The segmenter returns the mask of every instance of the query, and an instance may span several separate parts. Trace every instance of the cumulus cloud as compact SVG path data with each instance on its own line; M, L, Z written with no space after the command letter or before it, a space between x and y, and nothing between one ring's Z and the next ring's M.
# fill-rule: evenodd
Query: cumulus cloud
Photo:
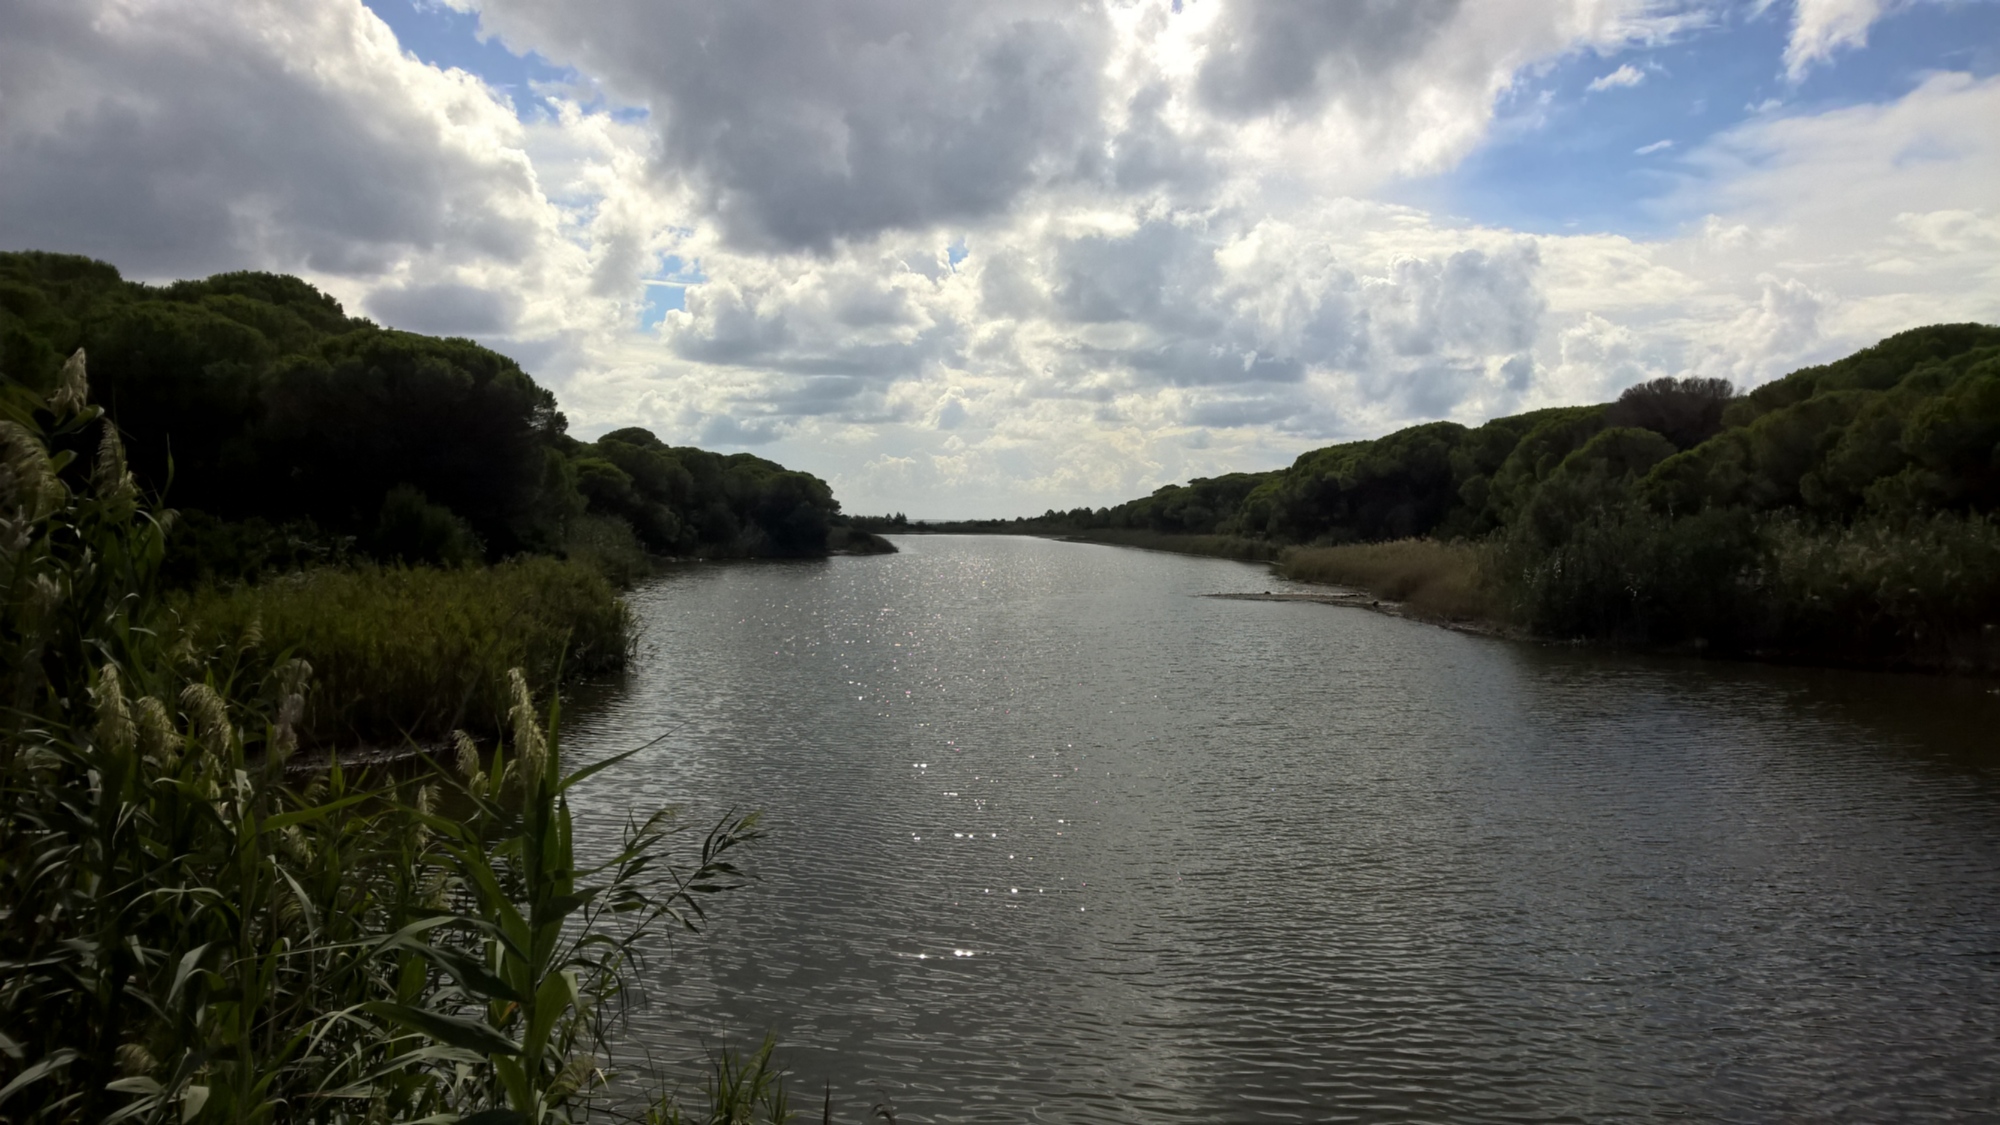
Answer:
M286 0L251 6L209 0L115 3L104 0L20 0L0 8L0 242L109 257L139 275L194 274L255 264L353 276L387 271L412 255L443 250L453 257L517 261L531 254L547 222L532 168L519 149L518 122L476 79L416 65L402 56L392 35L357 2Z
M356 1L26 0L0 9L0 242L95 253L152 278L258 266L301 272L387 324L493 343L555 387L580 434L640 423L670 440L758 451L827 476L850 508L966 516L1110 502L1188 476L1283 464L1306 448L1445 416L1462 421L1605 396L1657 374L1716 373L1748 385L1927 320L2000 318L2000 225L1989 192L2000 175L2000 80L1934 74L1905 97L1823 111L1775 112L1675 150L1679 189L1661 203L1670 235L1521 234L1381 201L1376 188L1449 165L1487 136L1496 99L1565 57L1607 91L1640 82L1644 61L1611 62L1706 10L1677 0L1225 0L979 5L967 0L864 0L840 5L614 0L579 8L532 0L479 0L483 24L509 44L576 67L608 103L542 90L516 110L473 77L420 64ZM1792 13L1802 68L1855 41L1887 7L1804 0ZM648 279L684 285L684 307L641 313Z
M618 98L648 107L659 125L662 169L690 181L729 239L743 248L827 250L836 241L1004 212L1024 191L1085 172L1102 147L1101 81L1106 45L1106 20L1095 5L1043 0L997 5L970 0L869 0L803 7L778 0L614 0L582 8L523 0L484 0L481 18L507 40L597 75Z
M1461 7L1461 0L1251 0L1229 6L1214 26L1197 85L1205 105L1236 118L1263 116L1282 109L1309 115L1330 100L1358 100L1379 96L1388 77L1419 59Z

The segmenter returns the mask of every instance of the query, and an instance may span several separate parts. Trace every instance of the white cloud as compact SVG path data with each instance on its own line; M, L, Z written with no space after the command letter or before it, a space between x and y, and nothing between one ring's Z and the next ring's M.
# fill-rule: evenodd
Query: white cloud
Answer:
M828 477L850 509L972 516L1107 503L1194 475L1281 465L1308 447L1443 416L1473 423L1501 412L1603 398L1644 377L1703 371L1751 384L1921 322L2000 318L2000 235L1990 189L2000 178L2000 82L1945 74L1890 102L1756 120L1677 150L1679 235L1538 235L1481 227L1372 197L1396 177L1449 167L1488 134L1495 101L1535 67L1665 37L1698 9L1623 0L1437 2L1202 0L1175 14L1164 0L998 7L891 0L813 7L615 0L585 8L484 0L481 19L509 43L573 66L648 117L619 117L549 92L519 116L472 77L419 64L355 0L26 1L0 10L0 242L98 254L146 277L260 266L303 273L370 315L422 331L477 333L549 380L581 433L641 423L673 441L745 446ZM642 330L643 285L676 257L686 305ZM1848 43L1832 8L1800 6L1794 43ZM1591 85L1633 85L1645 72L1625 63Z
M1613 71L1603 75L1588 84L1588 89L1592 92L1602 92L1610 89L1636 87L1644 81L1645 73L1630 64L1624 64Z
M1109 28L1098 7L1042 0L998 6L967 0L867 0L803 8L776 0L620 0L581 7L520 0L485 0L481 19L507 42L577 66L626 102L648 106L657 125L662 173L687 180L730 241L743 248L828 250L834 240L979 218L1003 211L1025 190L1089 173L1102 147L1102 75Z
M1870 27L1898 4L1893 0L1795 0L1793 24L1784 56L1785 71L1792 81L1799 81L1813 65L1830 60L1837 51L1865 46Z
M516 263L530 255L552 225L513 115L467 74L439 72L402 57L392 35L357 2L287 2L19 0L0 9L0 240L102 255L142 275L204 272L257 263L322 273L360 275L382 272L417 256Z
M1663 139L1640 147L1634 150L1634 155L1644 156L1672 148L1675 143L1670 139Z

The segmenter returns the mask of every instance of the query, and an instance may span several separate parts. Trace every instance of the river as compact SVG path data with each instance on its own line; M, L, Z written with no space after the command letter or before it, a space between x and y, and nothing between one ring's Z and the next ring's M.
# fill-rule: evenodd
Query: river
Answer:
M1021 537L900 537L898 556L682 567L630 595L643 635L628 674L580 694L569 714L566 752L577 762L668 736L578 793L578 816L593 826L666 802L710 820L732 807L764 810L755 886L715 902L711 929L655 957L629 1035L635 1051L675 1064L776 1031L795 1097L814 1121L830 1081L839 1121L862 1122L880 1101L911 1122L1946 1120L2000 1113L2000 700L1990 683L1641 657L1468 636L1354 608L1205 598L1199 594L1297 589L1248 564Z

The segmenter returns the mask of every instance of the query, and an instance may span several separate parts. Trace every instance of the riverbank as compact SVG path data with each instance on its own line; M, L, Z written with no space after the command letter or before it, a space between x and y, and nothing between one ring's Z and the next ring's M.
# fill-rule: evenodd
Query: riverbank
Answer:
M1215 593L1202 596L1224 600L1270 602L1300 602L1362 609L1390 616L1410 619L1473 635L1520 638L1519 632L1499 622L1470 618L1457 619L1428 616L1407 602L1388 600L1364 591L1336 591L1325 593Z
M1568 628L1535 599L1557 596L1548 588L1557 577L1576 585L1616 586L1583 570L1588 567L1629 576L1622 597L1643 601L1646 581L1665 564L1657 545L1640 544L1628 555L1564 559L1568 572L1526 566L1505 539L1468 543L1420 539L1278 550L1272 573L1287 579L1365 591L1365 595L1271 595L1271 600L1305 600L1369 608L1462 631L1604 648L1719 657L1767 663L1990 677L2000 672L2000 632L1988 608L2000 599L2000 530L1989 519L1941 514L1893 527L1863 522L1852 528L1816 529L1777 519L1751 529L1755 564L1718 578L1710 597L1736 606L1731 631L1711 636L1645 632L1572 621ZM1176 536L1155 536L1149 549L1174 551Z
M1114 529L1106 528L1056 533L1038 533L1063 541L1121 546L1243 561L1273 561L1279 557L1280 548L1268 542L1226 535L1173 535L1142 529Z

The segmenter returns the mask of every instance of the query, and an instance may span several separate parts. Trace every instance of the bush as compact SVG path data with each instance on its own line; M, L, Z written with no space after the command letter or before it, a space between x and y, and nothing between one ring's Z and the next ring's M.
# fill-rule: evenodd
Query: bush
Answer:
M1867 519L1846 528L1816 528L1798 519L1775 519L1766 527L1765 613L1757 644L1773 654L1829 662L1888 665L1961 671L2000 670L2000 526L1992 518L1944 513L1902 521Z
M406 484L393 487L384 498L378 522L369 544L373 553L380 559L414 565L465 566L484 561L485 548L468 524L446 507L430 503L420 490Z
M566 549L568 557L591 566L616 588L626 589L653 572L652 562L628 522L614 516L584 515L572 522Z
M1495 577L1510 616L1537 633L1558 638L1598 638L1628 643L1692 643L1729 649L1741 647L1742 630L1754 605L1749 586L1758 556L1753 518L1741 509L1717 508L1679 519L1660 515L1635 503L1613 501L1578 515L1553 539L1539 539L1533 521L1526 521L1497 544Z
M583 675L623 666L630 640L630 614L601 574L585 563L526 557L486 568L448 570L376 565L302 572L251 586L207 589L175 599L191 653L251 647L264 654L301 656L313 665L315 685L301 731L309 743L384 742L437 739L458 728L489 734L502 728L509 706L505 673L518 666L536 683L554 684L559 675Z

